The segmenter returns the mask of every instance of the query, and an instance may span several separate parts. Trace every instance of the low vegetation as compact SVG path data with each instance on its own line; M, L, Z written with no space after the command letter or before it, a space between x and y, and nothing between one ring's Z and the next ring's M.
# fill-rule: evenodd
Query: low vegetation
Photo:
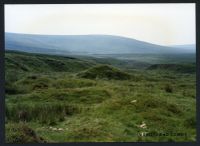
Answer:
M176 72L185 73L195 73L196 68L195 67L195 63L191 63L189 64L157 64L153 65L148 68L150 70L156 70L154 69L159 70L161 70L168 71L168 70Z
M194 63L170 65L154 65L143 68L130 68L124 67L118 63L118 68L116 65L112 66L112 61L101 63L93 59L82 57L67 57L15 52L6 52L5 56L6 70L6 83L5 87L6 95L6 143L20 143L83 142L136 142L140 141L147 142L158 142L174 141L179 142L196 140L196 90L195 67ZM160 136L149 136L153 134L160 134Z
M131 79L131 75L125 72L119 70L119 69L106 65L98 65L100 66L96 66L85 71L78 74L78 76L83 77L81 78L96 79L105 79L112 80L110 79L122 80L126 80Z
M25 124L21 123L8 123L10 124L6 124L6 142L11 143L19 144L28 143L45 143L45 140L42 138L37 136L35 132L35 131L30 128Z

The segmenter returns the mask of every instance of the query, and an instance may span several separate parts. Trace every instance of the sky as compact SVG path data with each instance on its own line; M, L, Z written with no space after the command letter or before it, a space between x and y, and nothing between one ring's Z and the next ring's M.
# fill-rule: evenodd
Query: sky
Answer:
M195 4L191 3L188 4L181 3L177 4L43 4L25 5L13 4L5 5L5 32L32 34L64 35L80 35L93 34L114 35L127 37L160 45L172 45L195 44L196 40L195 35L196 31L195 12Z

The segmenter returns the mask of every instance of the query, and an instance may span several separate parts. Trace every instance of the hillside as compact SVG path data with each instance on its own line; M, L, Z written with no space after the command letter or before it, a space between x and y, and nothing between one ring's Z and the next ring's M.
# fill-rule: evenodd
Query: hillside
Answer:
M196 139L196 76L195 72L177 72L170 69L178 67L170 65L167 70L163 67L158 66L153 68L152 70L134 67L134 61L131 62L109 58L108 59L77 56L62 56L6 51L5 56L5 68L6 66L5 76L6 80L5 85L5 116L6 143L41 143L45 142L49 143L78 142L167 142L174 142L195 141ZM179 133L187 133L187 136L176 136L172 135L164 136L141 136L145 133L153 134L172 132ZM126 62L131 63L125 66ZM195 64L190 65L195 68Z
M16 50L29 52L36 53L41 53L66 55L73 54L85 55L98 54L146 54L151 53L155 54L183 53L188 53L188 51L185 52L184 49L169 47L165 46L161 46L145 42L129 38L119 36L105 35L41 35L23 34L9 33L5 33L5 48L9 50ZM191 52L195 52L192 49Z
M195 66L197 66L193 63L194 64L155 64L149 67L148 66L148 70L160 70L169 71L173 71L183 73L195 73L196 69Z
M84 60L82 60L77 58L65 56L66 57L58 56L35 54L26 53L22 52L6 51L5 60L6 70L15 70L28 72L32 71L33 72L55 72L59 71L66 72L71 72L80 71L88 68L96 64L95 63Z
M171 47L183 49L186 51L190 52L191 50L195 51L193 53L197 52L196 51L196 45L194 44L188 44L184 45L173 45L168 47Z

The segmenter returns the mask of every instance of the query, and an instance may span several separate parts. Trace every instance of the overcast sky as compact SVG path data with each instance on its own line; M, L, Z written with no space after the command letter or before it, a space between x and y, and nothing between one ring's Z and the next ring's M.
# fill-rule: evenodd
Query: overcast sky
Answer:
M190 44L195 44L195 4L70 4L60 5L5 5L5 31L8 32L20 33L37 34L70 35L99 34L103 34L123 36L145 41L156 44L165 45Z

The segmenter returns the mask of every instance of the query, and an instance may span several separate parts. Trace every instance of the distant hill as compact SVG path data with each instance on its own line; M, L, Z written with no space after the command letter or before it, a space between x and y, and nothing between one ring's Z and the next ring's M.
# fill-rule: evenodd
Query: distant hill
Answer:
M129 38L119 36L105 35L39 35L25 34L9 33L5 33L5 48L8 50L16 50L34 53L60 54L64 55L69 54L89 55L94 54L150 54L156 54L177 53L188 53L188 50L186 50L174 47L162 46L149 43Z
M185 51L185 52L194 53L196 52L196 45L194 44L186 44L184 45L178 45L168 46L170 47L179 48Z

